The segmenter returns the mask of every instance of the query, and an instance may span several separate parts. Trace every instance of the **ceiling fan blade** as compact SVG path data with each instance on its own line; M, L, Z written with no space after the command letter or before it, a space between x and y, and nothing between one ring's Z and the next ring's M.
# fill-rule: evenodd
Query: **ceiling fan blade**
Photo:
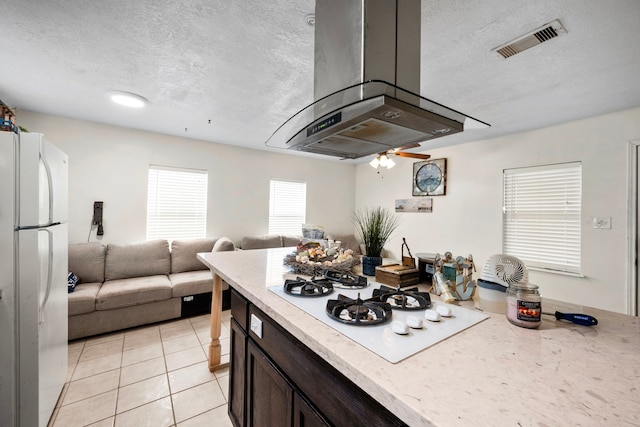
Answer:
M420 159L426 160L430 158L431 156L427 154L412 153L406 152L398 151L393 153L393 155L402 157L406 157Z
M419 143L415 143L410 145L400 147L395 150L403 150L415 148L421 147Z

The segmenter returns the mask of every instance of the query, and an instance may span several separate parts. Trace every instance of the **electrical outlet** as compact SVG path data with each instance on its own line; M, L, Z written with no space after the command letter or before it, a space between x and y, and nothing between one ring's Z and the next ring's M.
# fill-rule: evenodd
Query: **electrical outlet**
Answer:
M258 317L253 314L251 314L250 324L250 328L254 333L257 337L262 338L262 322Z
M593 217L592 222L592 228L595 229L611 229L611 217Z

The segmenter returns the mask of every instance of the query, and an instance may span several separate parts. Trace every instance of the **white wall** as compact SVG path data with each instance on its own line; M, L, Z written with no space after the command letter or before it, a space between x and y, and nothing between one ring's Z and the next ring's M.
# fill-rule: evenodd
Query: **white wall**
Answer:
M379 174L366 163L354 166L331 160L325 161L244 149L28 112L19 111L19 124L35 132L42 132L70 156L70 242L88 241L93 201L104 200L104 242L129 242L145 240L147 171L149 163L209 170L209 199L207 235L211 237L228 236L238 243L243 235L267 234L269 180L273 178L303 180L308 183L307 222L325 225L328 231L352 232L351 214L356 207L379 205L393 209L395 199L411 197L412 160L396 158L396 167ZM433 158L447 157L447 195L433 198L433 214L401 213L402 223L386 247L393 257L400 257L401 237L406 237L413 253L450 251L457 255L473 254L479 270L490 256L501 252L502 170L509 168L573 161L583 161L582 260L584 279L532 271L529 279L540 286L542 296L620 312L627 311L627 289L629 221L628 184L628 141L640 139L640 108L629 110L520 134L430 151ZM612 230L596 230L591 228L592 216L612 216Z
M585 278L578 278L530 270L530 282L540 285L541 296L621 312L627 312L628 237L629 207L628 141L640 138L640 108L624 111L515 135L439 149L431 151L432 158L447 158L447 195L433 197L433 213L400 213L402 224L386 247L395 258L400 256L401 238L405 237L413 253L451 251L455 256L472 254L479 271L490 256L502 251L502 169L575 161L581 161L583 170L582 241L582 267ZM358 164L356 175L356 207L380 205L393 210L395 199L412 198L412 167L414 160L396 158L396 166L379 174L367 164ZM612 230L593 229L591 222L593 216L612 217Z
M24 111L18 113L18 123L32 132L42 132L53 143L69 155L70 242L96 241L95 228L89 236L94 201L104 201L104 236L99 239L105 242L136 242L146 240L147 171L150 164L208 170L209 180L208 191L207 237L228 236L238 244L244 235L262 235L268 233L269 179L287 179L307 182L307 222L324 225L327 232L344 233L353 232L350 215L354 208L355 194L355 166L332 160L322 160L244 149L185 138L175 137Z

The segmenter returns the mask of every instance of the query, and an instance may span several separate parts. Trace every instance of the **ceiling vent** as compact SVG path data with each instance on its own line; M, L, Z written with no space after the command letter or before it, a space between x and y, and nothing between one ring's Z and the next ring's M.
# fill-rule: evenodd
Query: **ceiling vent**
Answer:
M566 30L558 20L555 20L538 28L529 33L519 37L512 41L495 48L491 50L499 55L503 58L508 58L526 50L555 38L561 34L567 32Z

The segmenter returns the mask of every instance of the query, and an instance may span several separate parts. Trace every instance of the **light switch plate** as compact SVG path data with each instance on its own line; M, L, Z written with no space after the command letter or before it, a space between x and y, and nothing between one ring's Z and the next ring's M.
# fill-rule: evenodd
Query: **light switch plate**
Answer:
M611 229L611 217L593 217L592 226L595 229Z
M254 334L260 338L262 338L262 322L258 317L253 314L251 314L250 324L250 328L254 333Z

